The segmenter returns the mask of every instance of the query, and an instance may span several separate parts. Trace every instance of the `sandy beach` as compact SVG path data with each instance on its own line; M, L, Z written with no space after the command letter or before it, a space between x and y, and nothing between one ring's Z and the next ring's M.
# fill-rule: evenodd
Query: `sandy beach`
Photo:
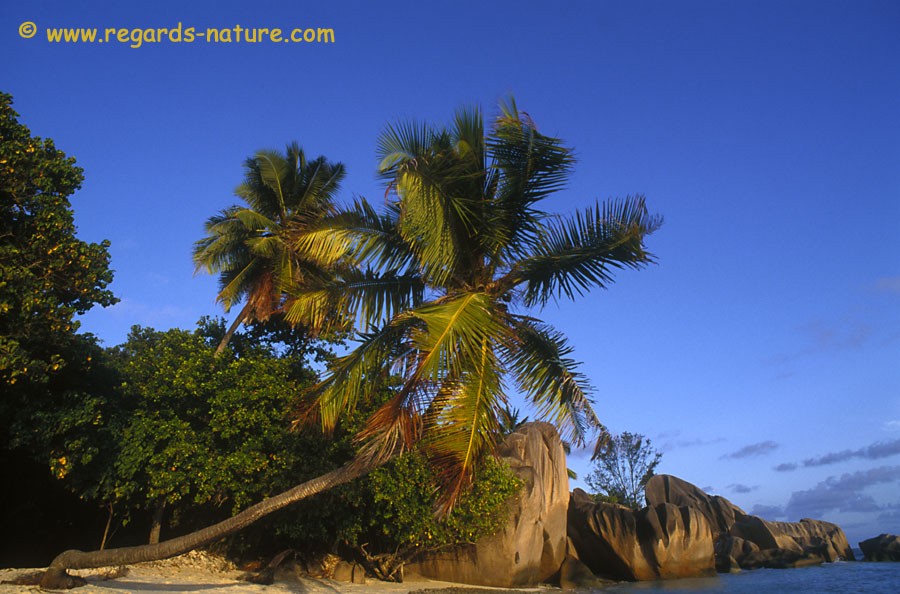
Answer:
M383 582L370 577L365 584L353 584L322 578L291 576L286 579L278 579L271 585L254 584L240 579L246 572L234 568L221 559L210 557L183 556L164 561L131 566L124 572L109 568L73 571L69 573L83 577L88 581L88 585L70 591L80 594L103 594L146 593L169 594L192 592L211 594L404 594L423 591L436 592L455 592L465 590L467 594L482 592L504 592L509 590L498 588L487 588L430 580L417 576L411 576L402 583ZM7 582L42 570L32 569L0 569L0 582ZM0 594L11 594L15 592L42 592L41 587L1 583ZM517 590L517 592L541 592L539 588Z

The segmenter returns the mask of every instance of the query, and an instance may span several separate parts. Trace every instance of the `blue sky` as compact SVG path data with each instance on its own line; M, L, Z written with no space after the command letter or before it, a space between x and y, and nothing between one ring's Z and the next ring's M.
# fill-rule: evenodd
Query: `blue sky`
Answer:
M243 160L261 148L280 148L296 138L308 152L344 162L349 170L344 196L378 199L384 192L375 177L375 138L386 124L405 117L444 122L458 105L475 103L494 114L498 101L511 93L544 133L560 136L577 151L578 164L568 189L553 198L548 209L566 213L599 199L641 193L666 223L648 242L660 263L644 271L623 273L609 291L595 291L582 300L549 305L540 315L568 335L596 388L596 410L611 430L643 433L665 452L659 471L675 474L773 519L821 518L839 522L853 541L883 532L900 533L900 145L900 4L891 1L519 2L160 2L139 6L116 2L33 2L0 4L0 89L13 94L17 111L36 135L51 137L86 170L86 182L72 200L81 238L110 241L118 306L86 314L82 326L111 345L121 342L132 324L191 327L201 315L222 313L214 303L215 278L195 275L189 254L207 216L233 203ZM45 27L175 27L329 27L335 30L335 44L206 44L51 44L46 39ZM37 23L37 36L23 40L16 30L25 20ZM586 455L576 453L569 462L583 476L590 467Z

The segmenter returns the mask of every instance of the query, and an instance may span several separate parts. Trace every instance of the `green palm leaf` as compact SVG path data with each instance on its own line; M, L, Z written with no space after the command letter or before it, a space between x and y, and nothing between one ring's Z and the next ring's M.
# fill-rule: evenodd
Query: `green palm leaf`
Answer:
M500 422L506 401L502 380L501 366L496 358L496 344L486 336L482 342L480 355L476 360L467 362L471 368L454 381L445 381L433 404L431 417L426 419L426 427L429 437L425 445L443 488L439 502L443 512L449 511L460 494L469 483L484 455L493 450L501 433Z
M514 339L504 347L504 355L520 389L535 405L541 417L552 421L560 429L564 439L580 445L584 443L589 432L603 428L593 410L590 395L592 388L586 377L576 369L579 364L569 356L573 352L564 335L545 324L529 318L510 317Z
M559 139L539 134L532 121L517 110L514 101L510 101L504 108L491 135L486 141L493 168L497 173L490 214L494 240L492 247L498 257L513 258L520 256L539 240L543 214L534 208L536 203L564 187L570 175L574 161L571 150L563 146Z
M406 341L407 334L418 322L413 317L397 318L377 332L361 335L360 342L356 349L333 362L326 377L308 392L308 396L325 432L333 430L341 416L353 411L361 400L371 398L384 383L389 373L404 373L406 358L410 351Z
M420 320L425 325L419 325L411 337L412 344L422 354L417 364L416 377L440 383L445 377L461 377L467 369L471 369L471 362L481 359L483 344L501 333L501 328L494 316L494 305L490 297L484 293L474 292L441 299L416 308L403 315Z
M519 261L508 275L509 282L514 285L524 284L524 301L527 306L538 304L544 306L552 297L563 296L572 299L593 287L605 288L613 282L612 270L626 268L637 269L653 261L653 256L644 249L643 238L660 227L661 219L648 213L643 197L636 197L597 205L568 219L562 219L549 225L541 243L536 245L531 255Z

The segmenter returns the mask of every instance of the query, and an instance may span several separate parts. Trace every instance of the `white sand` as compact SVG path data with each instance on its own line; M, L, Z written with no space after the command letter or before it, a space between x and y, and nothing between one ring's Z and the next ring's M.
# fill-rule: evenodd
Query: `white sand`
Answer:
M366 584L350 584L327 579L295 578L288 582L277 582L268 586L253 584L238 579L246 572L226 568L224 563L218 566L178 558L164 562L136 565L129 567L125 575L111 579L107 577L110 569L72 571L71 573L85 577L88 582L86 586L67 591L76 594L105 594L146 593L167 594L196 592L202 594L404 594L425 589L462 588L503 592L509 591L504 589L491 589L431 580L414 576L403 583L390 583L368 578ZM10 594L16 592L43 592L38 586L23 586L0 583L0 594ZM0 581L12 580L20 576L41 571L37 569L0 569ZM518 592L537 593L541 589L526 589Z
M99 573L88 571L71 572L84 576L88 581L88 585L69 591L75 594L118 594L143 592L161 594L191 592L206 594L285 594L290 593L313 594L405 594L417 590L455 587L472 588L464 585L428 580L391 583L368 579L366 584L351 584L325 579L300 578L295 582L277 582L268 586L253 584L238 579L244 572L237 571L217 572L185 568L132 567L125 576L107 580ZM0 594L19 592L41 592L40 587L0 584ZM3 569L0 573L0 580L9 580L37 570Z

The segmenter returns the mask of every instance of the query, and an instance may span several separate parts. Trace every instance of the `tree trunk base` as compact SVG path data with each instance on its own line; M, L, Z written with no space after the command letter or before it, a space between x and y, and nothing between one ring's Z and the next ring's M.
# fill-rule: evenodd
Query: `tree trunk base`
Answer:
M40 588L49 590L70 589L80 587L86 585L87 581L81 577L68 574L66 570L62 568L51 568L47 569L41 578L40 583Z

